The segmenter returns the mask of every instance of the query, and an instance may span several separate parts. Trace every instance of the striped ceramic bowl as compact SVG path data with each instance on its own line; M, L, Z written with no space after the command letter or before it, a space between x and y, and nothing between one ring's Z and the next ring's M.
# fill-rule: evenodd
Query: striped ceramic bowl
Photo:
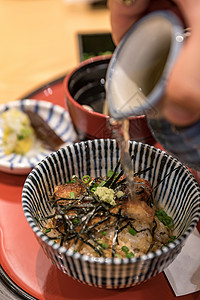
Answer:
M156 202L173 218L175 225L175 232L177 239L161 249L138 258L122 259L94 258L70 252L56 244L40 231L35 215L39 214L44 217L52 213L52 209L48 200L56 185L64 183L70 179L74 173L80 177L86 174L94 176L106 175L107 171L114 168L120 157L120 153L115 140L100 140L86 141L67 146L52 154L39 163L30 173L24 185L22 196L22 202L25 216L35 234L45 253L58 268L68 275L81 282L93 286L104 288L126 288L140 283L154 276L164 270L175 258L179 253L189 235L195 227L200 215L200 190L198 185L189 171L178 161L159 149L143 144L134 142L130 142L130 153L134 155L132 165L135 171L153 166L151 170L141 176L150 181L153 188L161 181L157 188L154 189L154 197Z
M24 174L29 174L33 167L41 161L45 157L49 155L52 151L43 145L37 142L33 146L29 152L24 155L14 153L6 154L5 152L5 148L3 144L4 127L1 118L1 114L8 110L15 109L24 112L28 110L33 112L40 116L55 132L63 141L66 144L72 143L76 138L76 134L73 127L69 114L64 108L60 106L47 101L38 100L32 99L22 99L20 100L12 101L0 105L0 170L8 173L21 175Z

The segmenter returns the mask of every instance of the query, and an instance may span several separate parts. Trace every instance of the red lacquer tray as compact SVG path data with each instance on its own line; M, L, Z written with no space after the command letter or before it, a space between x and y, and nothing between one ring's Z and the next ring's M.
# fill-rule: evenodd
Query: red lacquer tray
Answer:
M162 273L142 284L138 286L127 289L117 290L108 290L91 287L82 284L69 277L56 268L47 258L40 247L35 237L24 216L21 203L21 195L23 186L26 176L18 175L12 175L0 172L0 254L1 274L9 286L26 299L69 300L81 299L124 300L134 299L139 300L171 300L177 298L174 294L163 272ZM26 97L41 100L47 100L65 107L64 94L62 84L64 78L59 79L45 86ZM195 293L180 297L178 299L196 300L200 298L200 292Z

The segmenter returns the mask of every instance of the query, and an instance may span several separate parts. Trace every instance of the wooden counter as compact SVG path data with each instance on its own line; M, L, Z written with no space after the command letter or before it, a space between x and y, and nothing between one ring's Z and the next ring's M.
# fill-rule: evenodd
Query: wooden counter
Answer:
M79 63L78 42L77 33L90 32L110 32L110 27L109 12L107 8L93 9L90 4L69 3L65 0L0 0L0 35L1 39L0 56L0 103L18 99L44 84L64 74Z

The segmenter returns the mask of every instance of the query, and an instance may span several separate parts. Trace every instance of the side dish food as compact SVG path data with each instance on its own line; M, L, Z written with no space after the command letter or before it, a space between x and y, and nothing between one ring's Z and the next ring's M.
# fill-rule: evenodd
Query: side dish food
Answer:
M3 121L3 138L2 140L6 155L7 154L14 153L23 155L27 153L33 146L35 142L35 138L36 139L34 130L31 125L30 121L26 113L16 109L11 109L2 113L1 117Z
M130 196L126 178L123 174L123 171L117 174L116 170L110 171L108 175L104 177L92 178L86 174L81 179L74 175L70 182L56 186L53 195L49 198L55 213L45 218L37 217L41 230L57 243L75 252L91 256L99 257L126 258L137 257L147 253L161 248L165 245L174 240L173 229L174 226L172 218L167 215L162 209L155 207L152 196L152 188L150 182L135 175L135 189L134 200Z
M42 146L53 151L55 151L65 143L48 124L40 115L30 110L22 111L18 109L9 109L1 114L3 133L2 143L4 147L5 154L9 154L14 153L18 154L23 155L27 154L32 149L36 148L40 149Z

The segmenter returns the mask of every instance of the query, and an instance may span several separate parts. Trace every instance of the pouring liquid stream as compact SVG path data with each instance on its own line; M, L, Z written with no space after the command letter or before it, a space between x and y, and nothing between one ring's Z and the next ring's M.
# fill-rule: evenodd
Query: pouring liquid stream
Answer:
M116 140L121 152L121 164L123 168L125 174L127 178L128 185L130 194L130 199L133 200L135 195L135 188L134 171L132 167L132 162L129 151L129 146L128 141L130 140L129 131L129 121L128 119L124 119L119 121L111 118L110 123L111 127Z
M135 220L136 219L141 222L145 222L151 224L152 224L154 216L154 211L145 201L141 201L140 196L138 199L137 190L138 185L134 175L134 170L132 166L132 160L129 151L129 143L128 145L129 137L129 119L124 119L121 121L117 121L115 120L111 121L111 126L118 145L121 152L121 164L127 179L127 183L129 190L129 195L128 200L126 204L126 208Z

